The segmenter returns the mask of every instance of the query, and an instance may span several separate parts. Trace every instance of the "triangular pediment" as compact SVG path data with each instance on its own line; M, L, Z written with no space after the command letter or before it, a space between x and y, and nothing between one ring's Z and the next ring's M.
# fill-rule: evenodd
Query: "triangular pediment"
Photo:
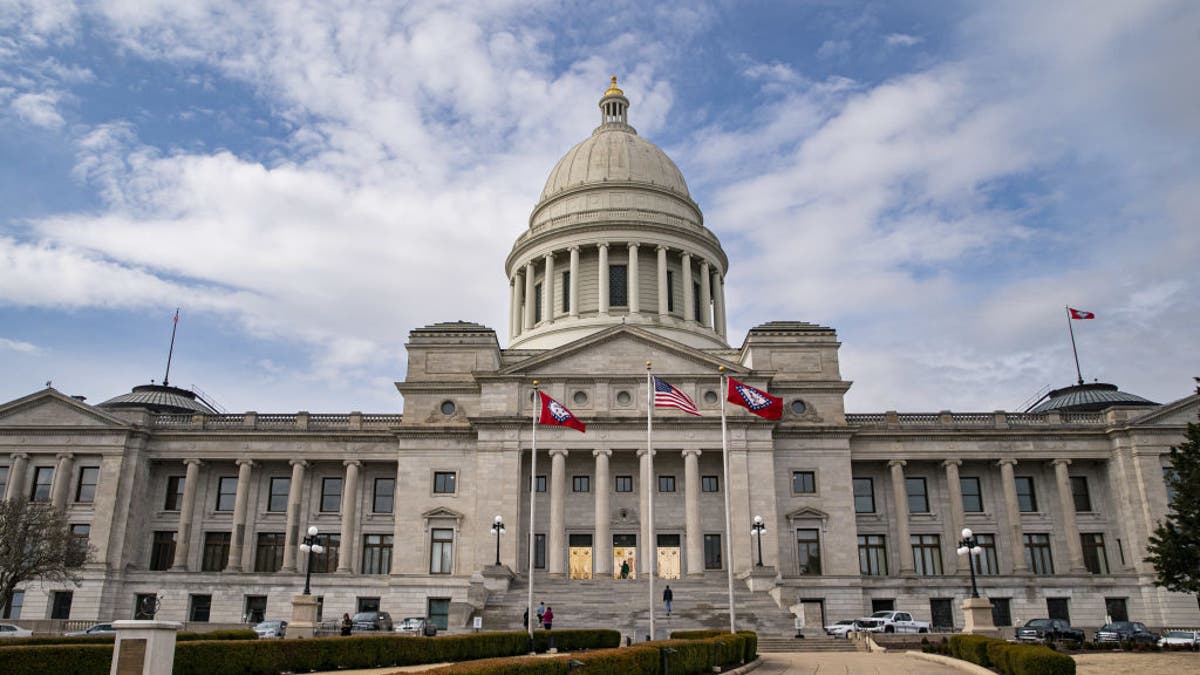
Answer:
M1129 423L1134 426L1172 426L1198 422L1198 413L1200 413L1200 394L1189 396L1153 409L1133 418Z
M716 376L720 365L733 374L743 374L747 370L738 364L634 326L623 325L613 327L514 364L499 372L504 375L589 376L601 375L629 375L646 373L646 361L652 362L654 372L665 374L703 374Z
M122 420L52 389L48 388L22 398L0 405L0 427L41 427L46 428L61 427L128 428L129 424Z
M829 516L827 513L813 507L806 506L787 514L786 518L790 521L799 520L827 520Z

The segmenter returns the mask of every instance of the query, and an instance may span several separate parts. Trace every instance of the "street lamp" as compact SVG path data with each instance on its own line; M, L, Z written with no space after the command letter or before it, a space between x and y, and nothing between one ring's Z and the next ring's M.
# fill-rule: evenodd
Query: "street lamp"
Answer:
M310 595L310 584L312 569L312 554L324 554L325 548L317 542L318 528L315 526L310 526L307 531L307 536L304 537L299 547L302 552L307 554L305 588L304 586L303 595Z
M958 555L962 556L967 555L969 564L972 592L972 598L979 598L976 581L974 558L982 553L982 549L979 545L971 529L965 528L961 531L962 539L958 542L959 546L957 550Z
M762 536L766 529L765 523L760 515L755 515L751 535L757 537L758 561L756 565L758 567L762 567Z
M501 564L500 559L500 535L506 533L505 526L500 515L496 515L494 519L492 527L490 529L490 533L496 536L496 554L495 565L498 566Z

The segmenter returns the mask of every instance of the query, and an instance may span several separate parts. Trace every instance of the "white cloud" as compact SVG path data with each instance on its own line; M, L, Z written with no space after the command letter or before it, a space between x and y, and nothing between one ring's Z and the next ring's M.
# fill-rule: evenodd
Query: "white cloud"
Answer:
M923 41L922 37L901 33L892 33L885 36L885 45L890 46L911 47Z
M64 125L65 121L56 107L62 96L59 92L48 91L39 93L26 93L15 96L11 104L13 109L21 119L35 126L51 129L58 129Z
M8 350L26 354L35 354L43 350L36 345L25 341L16 340L0 337L0 350Z

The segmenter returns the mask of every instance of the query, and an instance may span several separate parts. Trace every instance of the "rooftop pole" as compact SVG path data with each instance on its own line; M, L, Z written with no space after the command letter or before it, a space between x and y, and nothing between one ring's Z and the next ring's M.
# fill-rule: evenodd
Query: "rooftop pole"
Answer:
M1069 307L1065 307L1068 321L1068 324L1072 347L1077 373L1078 385L1084 384L1080 369L1077 350L1075 340L1073 333L1071 310Z
M173 326L169 352L166 370L163 380L163 386L169 386L169 372L173 355L173 347L176 335L177 326L179 317L179 308L177 307L173 320Z

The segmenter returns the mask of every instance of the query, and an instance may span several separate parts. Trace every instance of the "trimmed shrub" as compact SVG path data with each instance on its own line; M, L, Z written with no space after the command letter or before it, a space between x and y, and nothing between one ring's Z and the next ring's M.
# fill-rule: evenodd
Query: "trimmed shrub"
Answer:
M1009 643L1003 640L975 635L955 635L950 638L949 643L951 656L997 670L1004 675L1075 675L1075 663L1071 657L1057 652L1046 646Z
M41 675L51 671L57 675L105 675L110 671L113 648L112 644L72 644L70 645L32 645L0 648L0 671L8 675ZM48 664L53 664L52 669L48 668Z
M528 657L487 659L462 663L430 670L425 672L441 675L557 675L570 672L569 661L576 660L585 663L584 672L594 675L628 675L632 673L654 674L659 672L660 654L658 649L648 644L641 644L630 648L601 650L552 658ZM672 672L683 672L674 670L676 662L672 659Z
M176 634L176 641L213 640L254 640L258 639L257 633L251 629L227 629L208 632L203 632L181 631Z
M986 668L993 666L988 656L987 647L989 643L1000 643L1007 644L1005 641L980 635L955 635L950 637L951 656L971 662Z
M0 647L39 645L60 645L113 644L116 635L109 635L101 635L70 637L64 636L53 636L5 639L0 645Z
M1056 652L1043 646L1033 645L1010 645L1009 658L1011 675L1076 675L1076 664L1070 656Z

